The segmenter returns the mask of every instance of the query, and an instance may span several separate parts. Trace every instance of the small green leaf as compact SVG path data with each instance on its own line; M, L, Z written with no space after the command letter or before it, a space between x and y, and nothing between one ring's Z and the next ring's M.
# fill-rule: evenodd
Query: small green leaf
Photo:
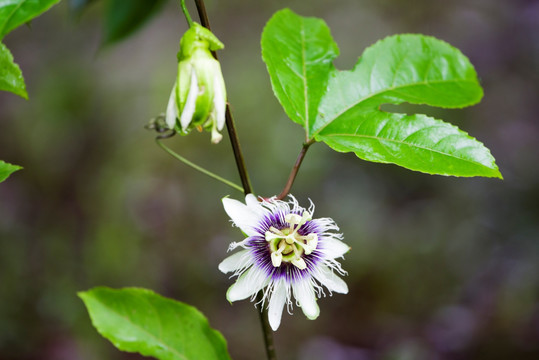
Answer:
M14 172L22 169L22 167L17 165L13 165L0 160L0 182L2 182L5 180Z
M126 288L117 290L104 287L98 287L88 291L78 293L79 297L83 300L87 308L94 326L102 336L108 339L120 350L131 352L137 352L145 356L151 356L161 360L230 359L227 350L226 341L219 332L209 327L208 320L195 307L163 297L147 289L135 288Z
M18 65L14 63L12 54L9 50L4 44L0 42L0 90L9 91L26 99L28 99L24 79L21 71Z
M332 61L338 54L338 48L331 36L330 31L325 22L319 19L301 17L287 8L274 14L264 29L261 42L263 59L267 66L274 92L290 119L305 127L307 134L315 119L320 101L326 90L329 73L333 68Z
M110 44L124 39L130 35L138 29L155 14L160 7L164 4L166 0L108 0L106 9L105 20L105 35L103 41L104 44Z
M346 114L327 126L323 133L316 136L316 140L324 142L336 151L343 152L354 152L359 158L370 161L384 163L394 163L409 169L431 174L450 175L467 177L478 176L502 178L494 159L487 148L481 143L451 124L420 114L411 115L388 113L377 111L373 111L353 115L353 119L349 119Z
M26 23L38 16L60 1L61 0L8 0L6 1L0 1L0 40L9 32L22 24Z

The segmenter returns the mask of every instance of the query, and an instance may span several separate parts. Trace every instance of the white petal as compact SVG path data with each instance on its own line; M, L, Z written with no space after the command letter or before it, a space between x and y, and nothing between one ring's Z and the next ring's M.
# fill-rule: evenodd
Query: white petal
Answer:
M315 295L313 287L311 283L307 280L303 280L292 284L295 299L299 302L300 307L301 307L303 312L308 319L312 320L316 319L319 315L319 308L317 304Z
M318 271L314 274L315 278L324 286L330 290L338 293L347 294L348 290L347 284L338 276L326 266L321 266Z
M224 273L233 272L246 266L252 263L252 259L249 255L249 250L242 250L226 258L220 263L218 267L220 271Z
M260 203L255 195L251 193L250 193L246 195L245 200L247 206L251 207L255 207L260 206Z
M245 200L247 206L260 217L264 216L266 214L267 210L265 210L261 203L256 196L250 193L246 195Z
M216 72L214 78L214 107L216 115L216 122L218 130L222 130L225 123L226 100L226 96L224 92L224 87L223 80L218 77L222 76L220 72Z
M191 81L189 90L187 98L183 108L182 113L180 119L180 123L183 130L185 131L192 120L195 111L196 105L196 100L198 96L199 89L198 88L198 82L196 74L194 69L192 69L191 76Z
M274 332L277 330L280 324L283 310L287 297L287 288L285 282L281 279L275 286L269 303L268 310L268 316L270 325Z
M261 235L253 229L258 224L260 220L260 216L250 207L234 199L224 198L222 200L224 208L227 214L240 229L249 236Z
M323 240L320 240L319 247L328 259L334 259L342 256L350 250L350 247L341 241L339 240L327 237L324 237ZM324 244L321 247L320 243Z
M251 268L238 278L238 279L228 290L226 296L228 301L232 302L245 299L255 294L264 287L268 284L269 278L263 271L255 267L251 267Z
M176 91L176 83L175 83L172 89L167 107L166 116L166 122L167 126L171 129L174 129L178 115L178 113L175 99Z

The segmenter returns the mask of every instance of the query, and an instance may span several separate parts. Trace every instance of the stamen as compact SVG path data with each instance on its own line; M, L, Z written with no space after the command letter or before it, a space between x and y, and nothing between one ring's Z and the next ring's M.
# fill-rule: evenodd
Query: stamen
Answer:
M308 255L317 248L318 241L318 237L316 233L311 233L304 237L305 241L305 244L303 244L303 247L305 251L305 254Z
M297 267L301 270L303 270L307 267L305 261L304 262L303 258L299 257L300 258L295 258L291 261L293 265Z
M266 231L265 236L266 241L270 241L275 239L282 238L282 236L275 234L269 231Z
M296 214L287 214L285 217L285 221L292 225L292 226L300 223L302 219L302 217Z
M286 247L286 243L282 241L279 243L279 247L277 251L271 253L271 256L272 264L274 267L278 267L281 265L282 261L282 253L285 249Z
M316 248L317 247L314 247L308 244L303 244L304 253L307 255L311 254Z
M272 233L278 234L284 236L284 233L283 235L282 231L279 230L272 226L269 229L269 231L274 232Z
M306 211L304 211L302 215L300 225L303 225L308 221L312 220L312 217L310 213Z
M308 255L312 253L317 248L318 242L318 237L316 233L311 233L307 235L302 235L298 234L299 228L312 219L312 215L307 211L303 211L302 215L291 213L285 215L285 221L289 223L289 228L285 228L280 230L272 226L265 233L265 238L270 243L271 258L273 267L279 267L283 261L290 262L295 266L301 270L307 267L306 263L302 256L303 254Z
M271 254L271 258L272 264L274 267L278 267L281 265L282 261L282 254L279 252L272 252Z

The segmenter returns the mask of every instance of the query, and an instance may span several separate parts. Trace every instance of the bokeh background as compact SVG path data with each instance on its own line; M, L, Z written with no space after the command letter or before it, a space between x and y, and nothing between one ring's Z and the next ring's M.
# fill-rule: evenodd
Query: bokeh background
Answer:
M265 23L275 11L287 6L303 15L322 17L329 25L342 53L335 63L341 69L351 68L365 47L386 36L397 33L424 33L443 39L461 49L475 65L486 94L481 104L464 110L443 110L418 106L391 107L391 111L420 111L456 124L489 146L506 180L431 176L388 165L367 163L350 154L337 154L321 143L311 147L292 191L304 205L309 197L317 204L316 215L334 217L352 248L343 263L351 293L320 299L321 317L309 322L297 308L293 316L286 315L275 337L279 359L439 360L452 359L539 359L539 2L520 0L460 0L220 1L206 2L214 33L227 45L220 55L229 98L256 193L267 196L280 192L304 139L301 128L287 119L273 95L258 42ZM26 167L0 185L0 360L38 360L143 359L135 354L121 353L96 333L76 292L100 285L115 287L142 286L198 307L227 339L233 359L264 359L262 337L255 308L248 300L230 305L224 297L231 280L216 269L230 243L242 237L231 225L219 202L222 196L242 197L239 193L184 166L157 147L144 124L165 109L176 72L178 40L187 27L175 1L168 1L145 26L121 43L101 47L106 3L95 0L79 14L70 7L81 1L63 1L41 17L8 35L5 41L22 69L31 98L28 102L8 93L0 93L0 159ZM210 147L208 133L174 137L167 143L184 156L239 182L228 141Z

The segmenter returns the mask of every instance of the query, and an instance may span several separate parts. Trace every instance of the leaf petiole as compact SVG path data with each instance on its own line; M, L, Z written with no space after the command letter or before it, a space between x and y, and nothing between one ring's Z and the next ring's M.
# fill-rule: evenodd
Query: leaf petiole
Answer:
M296 177L302 162L306 154L308 149L312 144L316 142L313 138L304 143L295 163L292 169L286 184L282 191L276 198L280 200L284 199L289 193Z

